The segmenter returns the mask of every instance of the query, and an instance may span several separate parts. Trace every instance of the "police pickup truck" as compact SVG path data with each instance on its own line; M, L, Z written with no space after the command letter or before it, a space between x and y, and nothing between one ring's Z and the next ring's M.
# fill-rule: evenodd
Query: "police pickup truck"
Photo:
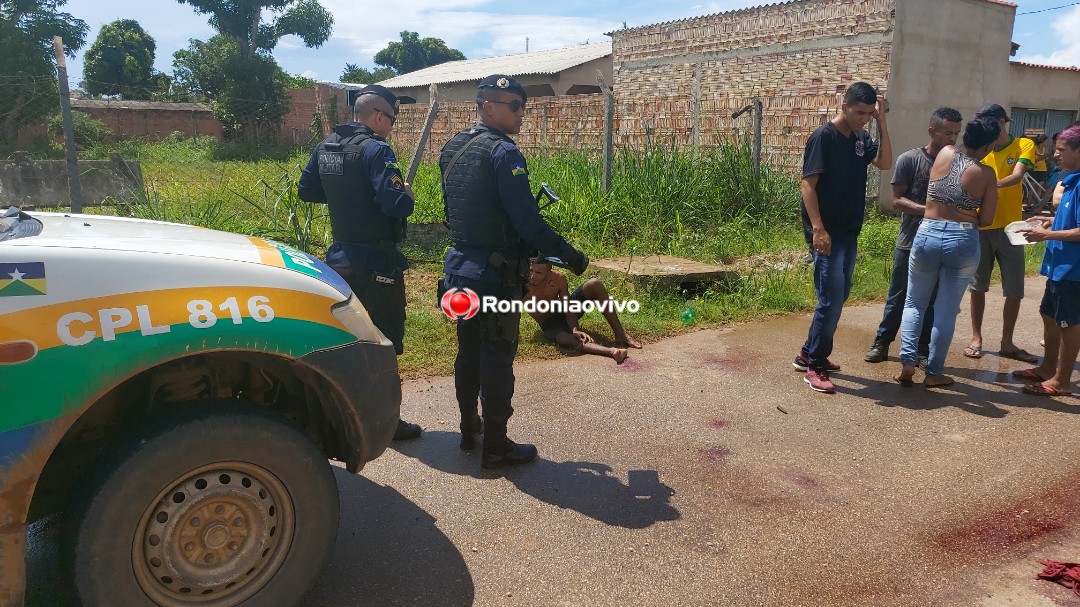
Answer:
M26 535L29 524L48 516L62 520L62 563L82 607L285 606L298 604L327 561L337 534L339 501L329 457L355 472L386 449L397 426L401 394L393 345L376 329L346 283L328 267L302 251L258 238L169 223L98 216L21 212L13 208L0 213L0 607L22 607L26 590Z

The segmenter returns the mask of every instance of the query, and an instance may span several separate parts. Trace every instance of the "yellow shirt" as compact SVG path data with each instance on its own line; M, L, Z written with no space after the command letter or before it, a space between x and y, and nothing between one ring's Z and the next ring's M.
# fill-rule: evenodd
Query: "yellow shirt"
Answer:
M1012 174L1017 162L1024 162L1030 171L1034 167L1036 155L1034 142L1028 138L1020 137L1014 137L1006 147L997 151L992 150L981 161L994 169L998 180L1004 179ZM1022 220L1023 190L1023 182L1011 186L998 189L998 202L993 224L980 229L1001 229L1010 223Z
M1045 159L1035 161L1035 166L1034 171L1038 172L1047 170L1047 159ZM1043 141L1042 146L1035 146L1035 152L1037 157L1042 155L1042 153L1050 147L1050 141Z

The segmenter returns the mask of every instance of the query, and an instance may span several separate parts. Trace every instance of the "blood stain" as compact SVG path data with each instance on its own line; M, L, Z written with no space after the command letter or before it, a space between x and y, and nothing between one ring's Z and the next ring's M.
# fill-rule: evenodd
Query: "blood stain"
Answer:
M705 450L705 456L711 461L722 461L735 453L731 449L724 447L711 447Z
M720 429L724 428L728 426L728 422L722 419L718 418L713 418L715 419L710 420L708 424L710 428Z
M821 487L821 482L818 480L804 473L796 473L792 479L792 483L800 487L811 489Z

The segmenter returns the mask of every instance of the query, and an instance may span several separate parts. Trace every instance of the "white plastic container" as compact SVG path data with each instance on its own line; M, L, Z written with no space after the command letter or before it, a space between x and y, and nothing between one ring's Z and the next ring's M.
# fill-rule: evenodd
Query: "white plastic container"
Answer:
M1036 244L1027 240L1023 233L1018 230L1038 227L1042 224L1040 220L1032 218L1025 221L1019 221L1013 222L1007 225L1004 230L1011 244L1016 245L1025 245Z

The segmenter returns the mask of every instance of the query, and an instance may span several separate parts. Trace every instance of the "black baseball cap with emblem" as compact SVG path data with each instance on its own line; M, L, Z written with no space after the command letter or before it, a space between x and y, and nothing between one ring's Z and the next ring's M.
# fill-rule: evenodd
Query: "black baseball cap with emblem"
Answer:
M1009 123L1010 119L1005 109L1000 104L989 104L980 108L974 115L976 118L987 117L1000 120L1002 119Z
M357 90L350 90L348 93L348 101L350 106L354 106L357 102L360 96L371 94L377 95L383 98L393 109L396 115L399 108L398 101L398 97L390 90L380 85L372 84Z
M479 82L478 89L487 89L504 90L519 95L523 101L527 101L527 94L524 88L518 81L511 77L503 74L494 74L483 79Z

